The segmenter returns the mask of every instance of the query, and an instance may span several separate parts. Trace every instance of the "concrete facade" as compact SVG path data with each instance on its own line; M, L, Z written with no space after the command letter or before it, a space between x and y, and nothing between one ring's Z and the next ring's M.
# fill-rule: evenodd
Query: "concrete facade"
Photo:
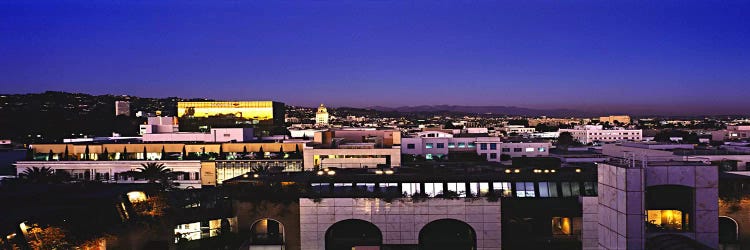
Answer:
M634 130L619 128L609 129L605 129L600 125L585 125L583 126L577 126L573 129L560 129L559 133L569 132L575 140L585 144L596 142L606 142L629 141L642 141L642 129Z
M476 245L478 250L501 250L501 207L499 202L489 202L484 199L470 200L461 199L457 200L431 199L421 202L414 202L409 199L397 199L389 203L380 199L364 198L325 198L316 203L309 199L300 199L300 216L301 250L314 250L325 249L325 235L330 226L337 222L349 219L361 219L372 223L382 232L383 244L418 244L420 231L426 224L439 219L453 219L467 223L476 233Z
M718 167L691 163L682 164L672 161L660 164L653 162L646 163L638 161L630 161L628 166L605 163L598 164L598 199L599 203L598 210L599 220L598 239L599 249L643 249L647 240L651 237L666 234L675 234L685 236L712 248L718 248ZM692 228L683 231L665 232L647 232L644 216L647 207L646 200L646 188L666 185L688 187L693 191L693 206L692 211L686 211L690 217Z

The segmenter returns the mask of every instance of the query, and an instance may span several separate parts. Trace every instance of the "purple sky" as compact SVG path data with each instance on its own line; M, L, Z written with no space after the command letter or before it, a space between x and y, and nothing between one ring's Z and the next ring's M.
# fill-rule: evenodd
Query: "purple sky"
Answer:
M610 109L614 110L643 109L712 113L750 113L750 2L744 1L335 1L247 1L220 3L214 1L110 3L98 0L96 4L71 2L17 1L0 1L0 93L23 93L55 90L103 94L127 94L152 97L177 96L222 99L271 99L299 105L314 105L322 102L332 106L473 105L497 105L542 108Z

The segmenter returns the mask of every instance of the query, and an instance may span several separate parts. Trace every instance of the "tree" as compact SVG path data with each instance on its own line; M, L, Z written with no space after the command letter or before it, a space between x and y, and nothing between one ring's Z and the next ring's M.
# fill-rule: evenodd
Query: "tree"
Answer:
M186 148L187 147L183 145L182 152L181 156L183 160L186 159L187 155Z
M295 157L300 158L302 157L302 154L299 147L299 144L295 144Z
M164 145L161 150L161 155L160 159L162 160L165 160L166 159L166 155L165 148Z
M149 159L147 157L147 150L145 145L143 148L143 159L145 160Z
M128 156L127 147L124 147L123 154L122 152L121 160L127 160Z
M63 159L67 161L68 159L69 161L69 152L67 144L64 151L64 155Z
M36 224L32 224L28 232L29 236L30 236L28 242L32 249L48 250L57 249L70 249L74 246L66 240L66 232L61 228L49 226L47 227L41 227Z
M99 160L109 160L109 153L107 148L104 148L104 150L102 154L100 155Z
M281 145L280 148L279 152L279 156L277 156L281 159L283 159L285 155L284 148L283 150L283 145Z
M29 183L38 184L44 184L59 183L67 181L69 179L69 175L64 171L54 171L50 168L46 167L33 167L25 169L22 173L19 174L19 178L24 181Z
M557 142L558 147L561 147L562 149L566 149L574 143L574 140L571 133L569 132L561 132L559 136Z
M173 185L172 181L175 177L175 173L169 169L162 163L152 162L147 163L143 163L136 171L130 171L125 174L133 177L139 179L143 179L150 183L157 183L161 184L162 188L167 189L171 188Z
M219 154L218 158L221 159L227 159L224 156L223 145L220 144L219 153Z
M244 158L248 157L248 155L247 146L245 145L244 144L242 154L242 158Z
M50 148L50 150L48 154L47 161L52 161L53 159L53 152Z
M89 147L90 146L86 145L84 153L84 160L90 160L90 152Z
M259 148L259 152L258 152L261 158L265 158L265 153L262 146Z

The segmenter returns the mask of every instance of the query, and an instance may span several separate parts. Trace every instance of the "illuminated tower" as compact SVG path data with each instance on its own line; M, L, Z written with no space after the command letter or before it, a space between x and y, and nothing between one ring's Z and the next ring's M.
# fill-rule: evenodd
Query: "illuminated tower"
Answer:
M316 124L319 125L328 125L329 117L329 113L328 115L327 109L322 103L318 108L316 114Z

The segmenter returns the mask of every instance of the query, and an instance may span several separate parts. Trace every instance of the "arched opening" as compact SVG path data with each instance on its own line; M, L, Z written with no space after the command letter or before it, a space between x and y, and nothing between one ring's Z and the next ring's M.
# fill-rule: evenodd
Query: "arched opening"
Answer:
M325 250L349 250L364 246L380 246L382 243L382 234L379 228L373 224L367 221L355 219L349 219L347 220L339 221L328 228L325 235Z
M473 228L465 222L453 219L441 219L430 222L421 229L419 233L419 249L443 249L466 250L472 250L476 249L476 234Z
M275 249L283 249L284 244L285 240L284 235L284 228L283 224L275 220L266 218L265 219L261 219L254 222L251 228L250 249L272 249L267 247L260 248L256 247L255 248L252 246L279 246L279 248L272 248Z
M659 185L646 188L645 200L647 217L646 224L648 232L667 232L692 231L693 229L694 193L693 188L685 186L675 185Z
M738 242L738 235L739 235L737 222L733 219L729 217L723 216L719 216L719 244L732 244Z

